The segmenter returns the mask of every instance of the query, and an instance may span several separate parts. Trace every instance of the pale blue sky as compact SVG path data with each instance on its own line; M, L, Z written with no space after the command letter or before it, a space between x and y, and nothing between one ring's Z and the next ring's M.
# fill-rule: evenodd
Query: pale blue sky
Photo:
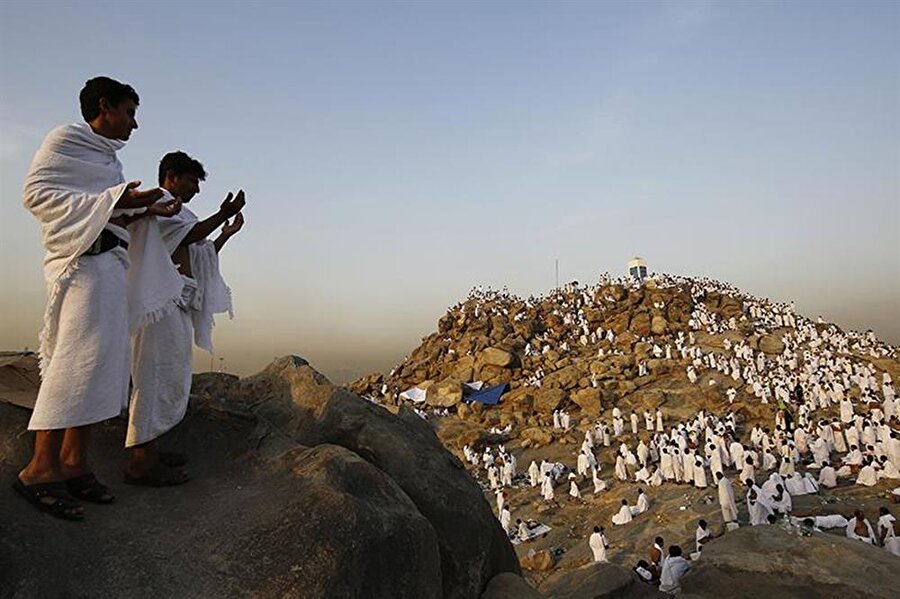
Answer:
M202 216L214 210L227 190L243 187L248 194L247 228L223 253L223 270L235 293L237 318L217 327L217 345L230 370L253 372L279 353L299 353L337 380L393 364L434 328L437 318L475 284L507 285L519 293L542 292L553 285L555 259L560 258L562 279L594 280L600 271L622 272L627 258L640 253L655 271L712 276L774 299L796 299L800 312L875 332L900 344L900 6L898 2L555 2L364 2L6 2L0 5L0 303L0 347L35 346L44 300L38 226L21 206L21 183L32 154L48 129L79 119L77 93L88 77L102 73L133 84L141 96L138 129L121 155L128 178L153 183L158 160L167 150L182 149L204 162L211 176L191 206Z

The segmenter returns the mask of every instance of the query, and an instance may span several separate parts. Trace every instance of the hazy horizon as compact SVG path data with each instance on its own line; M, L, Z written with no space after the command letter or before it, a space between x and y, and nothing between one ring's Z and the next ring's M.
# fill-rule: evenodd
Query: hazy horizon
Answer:
M624 273L626 260L641 254L655 272L718 278L752 294L797 303L798 312L859 330L872 329L885 341L900 346L900 8L896 2L746 3L692 2L519 2L473 4L340 2L262 5L233 3L213 11L192 3L8 2L0 5L0 271L0 349L35 348L46 299L38 224L21 206L21 186L32 155L49 129L79 119L77 93L87 78L104 73L134 85L141 97L138 129L120 155L127 177L153 186L159 157L181 148L204 163L210 175L190 207L202 217L214 211L228 190L247 190L246 227L222 252L222 270L235 295L236 319L218 318L214 341L227 370L250 375L281 354L298 353L338 383L392 366L436 328L437 319L475 285L505 286L521 295L546 292L554 285L554 260L560 259L560 281L595 282L600 272ZM195 355L195 370L209 369L209 356Z

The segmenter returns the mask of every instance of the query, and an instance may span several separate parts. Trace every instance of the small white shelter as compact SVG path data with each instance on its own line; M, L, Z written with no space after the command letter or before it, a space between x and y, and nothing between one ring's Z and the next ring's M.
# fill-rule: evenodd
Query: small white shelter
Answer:
M635 256L628 263L628 271L630 276L639 281L642 282L647 278L647 263L643 258Z

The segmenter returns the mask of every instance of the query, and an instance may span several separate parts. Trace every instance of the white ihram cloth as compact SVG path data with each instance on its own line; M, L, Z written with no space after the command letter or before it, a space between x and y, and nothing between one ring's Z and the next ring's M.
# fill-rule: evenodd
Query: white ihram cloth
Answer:
M630 507L627 505L622 505L618 513L612 516L612 521L614 525L623 525L629 523L633 520L633 516Z
M125 298L127 255L123 248L116 249L94 256L83 256L58 293L55 316L59 323L54 332L54 355L42 374L42 381L29 425L29 430L55 430L91 424L118 416L125 407L128 395L130 352L128 337L127 303Z
M64 125L50 132L33 158L24 186L24 205L41 224L42 243L46 251L44 270L49 297L40 338L40 362L42 383L29 426L30 430L53 430L93 423L118 415L126 404L129 366L128 341L129 323L136 324L160 316L167 303L165 292L180 296L180 280L173 286L177 273L167 258L153 218L140 219L143 225L134 229L145 254L131 255L131 264L167 260L171 268L167 275L150 282L145 279L154 269L141 269L145 274L134 278L139 290L133 293L126 289L126 273L130 257L120 247L95 257L84 255L105 228L135 246L127 230L108 223L126 187L116 153L125 143L95 134L88 124Z
M178 302L178 309L167 313L162 319L139 329L132 339L133 370L132 375L133 385L125 447L131 447L148 442L167 432L180 422L187 409L191 385L192 359L192 326L191 313L197 308L195 303L197 286L193 279L183 276L184 285L182 298Z
M218 256L212 242L204 241L190 245L192 273L198 278L182 276L183 286L182 295L178 302L179 309L171 312L157 322L145 326L134 335L132 344L134 360L132 379L133 383L126 447L142 444L157 438L175 426L184 416L188 405L191 383L192 361L192 338L205 350L212 352L211 338L214 313L227 311L231 314L230 291L219 273ZM184 207L178 215L160 222L160 232L168 253L173 253L199 220L193 212ZM172 197L167 193L161 201L168 201Z
M895 535L894 528L895 517L889 513L880 517L878 522L879 538L883 530L887 530L884 542L884 549L893 555L900 556L900 539Z
M191 271L198 287L196 303L199 307L191 313L194 327L194 341L197 346L212 354L212 332L215 314L227 312L233 319L232 294L220 273L218 255L212 241L204 240L189 245ZM189 232L199 221L197 215L184 205L179 214L169 219L160 226L162 237L171 255ZM160 202L172 198L166 191L166 195Z

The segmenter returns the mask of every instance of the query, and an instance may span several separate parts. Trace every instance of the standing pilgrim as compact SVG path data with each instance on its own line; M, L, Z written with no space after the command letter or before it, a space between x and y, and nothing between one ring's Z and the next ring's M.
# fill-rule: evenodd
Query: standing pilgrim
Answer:
M607 562L607 550L609 547L608 541L606 537L604 528L600 526L595 526L589 540L589 546L592 552L594 562Z
M142 328L133 337L133 384L126 444L131 450L131 459L125 475L125 483L155 487L180 484L188 480L187 474L179 468L187 462L184 455L158 451L157 439L180 422L186 412L191 384L192 360L192 341L210 353L214 313L232 312L231 292L220 275L218 253L227 241L242 228L245 200L242 190L234 198L230 192L217 212L201 221L187 206L175 217L159 224L167 251L178 268L182 282L182 290L176 302L178 309L172 310L157 321ZM197 194L206 175L203 165L183 152L165 154L159 165L159 182L167 195L176 197L186 204ZM222 231L214 241L205 239L220 226Z
M720 506L722 512L723 520L726 524L737 521L737 510L735 501L733 485L729 479L725 477L721 471L717 471L715 475L717 479L718 495Z
M158 189L138 191L139 182L126 183L116 154L138 126L135 117L139 98L133 87L103 76L87 81L79 96L84 122L59 127L50 132L35 155L24 185L24 205L41 224L48 298L40 347L42 381L28 429L36 431L33 457L14 482L15 489L41 510L63 519L82 519L83 508L65 494L94 503L110 503L115 497L96 479L88 462L89 425L118 416L127 404L130 365L129 332L166 308L181 292L181 279L165 252L154 215L168 217L180 211L180 201L155 203L164 193ZM132 221L140 221L130 232L124 227Z

